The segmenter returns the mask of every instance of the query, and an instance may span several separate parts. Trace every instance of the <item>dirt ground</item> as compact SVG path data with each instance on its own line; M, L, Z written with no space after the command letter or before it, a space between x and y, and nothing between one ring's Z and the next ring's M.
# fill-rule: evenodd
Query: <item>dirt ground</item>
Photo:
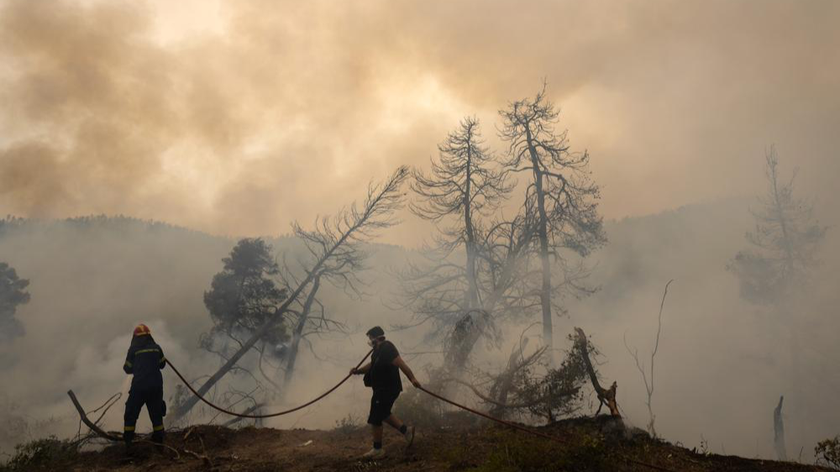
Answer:
M329 431L256 428L230 429L213 426L201 426L169 433L166 449L160 450L148 443L137 444L132 454L128 456L123 445L116 444L96 452L84 452L63 463L47 463L30 470L107 471L134 472L155 470L176 472L199 471L408 471L498 471L591 470L648 471L652 470L697 471L802 471L830 470L814 466L700 453L652 439L640 432L633 433L595 419L565 421L539 430L558 438L562 444L512 431L503 427L486 426L470 429L442 428L418 431L414 445L407 449L404 439L392 430L386 430L384 444L387 456L375 462L362 462L358 457L371 447L368 429L352 427Z

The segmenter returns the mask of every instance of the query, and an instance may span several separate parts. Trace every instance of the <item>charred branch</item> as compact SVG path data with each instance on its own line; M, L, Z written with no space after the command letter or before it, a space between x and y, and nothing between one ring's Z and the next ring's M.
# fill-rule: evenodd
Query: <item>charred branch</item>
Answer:
M604 389L599 382L597 374L592 365L589 355L589 350L587 337L581 328L575 327L577 338L577 347L585 363L586 368L600 404L597 413L600 412L601 408L606 405L610 411L611 416L617 418L621 418L616 399L617 382L614 382L609 389Z

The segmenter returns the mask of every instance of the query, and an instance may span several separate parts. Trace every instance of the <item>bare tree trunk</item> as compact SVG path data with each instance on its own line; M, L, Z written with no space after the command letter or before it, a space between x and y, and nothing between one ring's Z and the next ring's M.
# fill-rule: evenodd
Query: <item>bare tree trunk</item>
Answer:
M649 381L643 365L639 358L637 349L631 350L626 340L626 334L625 332L624 343L627 350L635 362L637 369L640 373L646 390L647 398L646 403L649 413L649 417L648 430L655 439L658 436L655 429L655 416L652 406L652 400L654 392L655 357L658 351L662 325L662 316L665 300L667 296L669 287L673 279L666 284L660 306L658 318L657 330L654 347L651 353L650 368L650 377Z
M785 441L784 426L782 414L782 409L784 396L781 396L778 404L774 411L774 447L778 460L783 461L787 460Z
M305 302L297 324L294 330L291 344L289 349L284 377L284 385L287 390L293 376L300 343L302 336L311 308L320 285L320 274L313 280L313 286Z
M467 151L465 189L463 198L467 261L466 272L468 285L467 298L467 305L468 309L473 309L478 308L478 292L476 276L476 244L472 216L472 148L468 146Z
M497 304L514 283L517 274L516 267L519 261L533 237L537 227L533 225L526 225L517 241L512 243L493 291L480 303L481 307L469 311L458 321L451 337L446 358L451 359L452 374L457 377L463 371L475 345L485 329L485 317L492 317Z
M537 152L532 141L530 129L526 127L526 136L528 149L530 153L534 176L535 189L537 197L537 207L539 215L538 234L540 245L540 257L542 268L542 285L540 293L540 298L542 311L543 341L548 350L548 356L551 367L555 366L553 343L553 324L551 308L551 271L549 257L548 230L548 219L546 211L545 196L543 185L543 177Z

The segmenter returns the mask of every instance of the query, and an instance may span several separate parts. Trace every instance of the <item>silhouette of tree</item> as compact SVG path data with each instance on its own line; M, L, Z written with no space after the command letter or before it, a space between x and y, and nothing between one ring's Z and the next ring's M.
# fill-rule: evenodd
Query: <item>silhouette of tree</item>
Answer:
M589 153L570 153L565 131L558 133L555 129L559 113L546 97L545 87L532 99L523 99L509 104L508 108L499 112L504 121L500 134L501 138L509 143L508 156L504 163L510 173L527 172L533 177L526 189L526 210L533 213L537 226L535 237L536 249L541 264L539 296L542 315L543 339L550 352L553 351L552 295L567 289L579 295L589 290L579 283L583 267L568 265L562 251L566 249L583 257L606 242L601 219L597 211L598 186L591 182L588 169ZM561 283L553 282L552 263L564 271Z
M751 247L738 252L726 267L739 278L742 296L753 303L762 304L775 304L786 299L806 282L811 269L816 265L815 253L826 232L827 228L814 219L812 205L793 196L793 187L796 171L787 183L780 182L778 168L780 163L774 146L765 154L766 167L765 172L768 184L767 194L759 199L760 209L750 210L756 221L755 229L745 235Z
M28 280L19 278L15 269L4 262L0 262L0 341L7 341L24 334L24 329L20 322L15 318L16 310L20 305L28 303L30 299L30 294L24 290L30 285Z

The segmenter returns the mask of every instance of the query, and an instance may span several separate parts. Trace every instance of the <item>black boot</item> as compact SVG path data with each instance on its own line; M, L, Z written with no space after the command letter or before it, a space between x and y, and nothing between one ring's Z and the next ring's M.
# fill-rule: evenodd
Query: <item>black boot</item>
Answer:
M125 454L127 458L133 458L135 449L133 445L134 433L133 431L130 432L124 432L123 436L123 440L125 445Z

